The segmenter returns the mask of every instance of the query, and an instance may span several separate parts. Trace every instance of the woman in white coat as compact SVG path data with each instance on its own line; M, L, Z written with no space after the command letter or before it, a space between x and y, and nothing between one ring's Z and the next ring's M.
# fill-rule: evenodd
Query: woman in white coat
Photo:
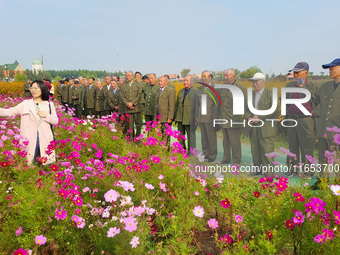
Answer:
M45 153L50 142L54 140L52 128L52 125L58 123L58 119L53 102L49 102L49 93L46 84L42 81L34 81L31 86L30 89L33 98L26 100L14 107L8 109L0 108L0 116L7 116L20 115L21 117L20 133L22 137L28 138L29 142L27 149L27 154L28 164L34 164L37 157L44 157L48 160L43 164L49 164L55 161L55 151Z

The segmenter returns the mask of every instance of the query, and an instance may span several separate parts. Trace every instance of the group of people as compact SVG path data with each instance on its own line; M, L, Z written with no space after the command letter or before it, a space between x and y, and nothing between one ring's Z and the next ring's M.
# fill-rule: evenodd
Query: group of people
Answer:
M161 123L163 135L167 125L171 126L175 122L183 138L181 144L190 153L190 148L196 148L196 128L199 127L203 154L207 162L215 162L217 155L217 132L222 128L223 140L223 159L216 163L241 165L241 133L249 134L253 164L257 166L273 165L273 158L268 157L269 153L273 152L275 137L278 133L278 123L262 121L266 119L278 119L279 114L276 110L270 114L258 116L248 109L246 88L237 81L235 69L229 69L224 72L224 83L238 88L243 93L245 114L233 115L233 94L231 89L216 89L220 98L213 92L214 86L212 73L206 70L202 72L201 81L202 86L193 86L194 81L189 74L184 80L184 88L176 94L175 87L169 83L169 75L164 75L157 78L153 73L142 77L140 72L126 72L126 77L107 76L104 83L92 77L88 79L82 77L66 79L59 81L56 92L58 100L67 108L73 108L78 118L89 115L99 117L116 113L120 116L129 117L125 120L126 130L129 130L131 139L135 140L141 134L142 118L147 123L157 120ZM340 82L340 59L336 59L332 62L321 67L330 70L330 76L334 81L328 81L318 88L307 79L309 66L306 62L298 62L292 70L294 74L294 81L288 83L286 87L298 87L308 89L312 95L312 99L302 105L311 113L307 116L295 105L287 105L287 118L295 120L297 125L288 128L289 151L297 157L287 157L287 164L298 165L299 163L310 164L307 155L313 156L314 130L315 125L318 140L319 164L326 163L325 152L334 150L332 133L327 127L340 127L340 100L340 90L338 86ZM271 89L266 86L266 77L261 73L256 73L251 79L254 89L252 95L253 108L257 110L268 110L273 105L273 95ZM297 99L302 97L301 93L291 93L289 97ZM228 120L220 125L215 125L215 119ZM0 115L9 114L1 109ZM19 112L17 107L11 114ZM32 92L33 85L28 89Z

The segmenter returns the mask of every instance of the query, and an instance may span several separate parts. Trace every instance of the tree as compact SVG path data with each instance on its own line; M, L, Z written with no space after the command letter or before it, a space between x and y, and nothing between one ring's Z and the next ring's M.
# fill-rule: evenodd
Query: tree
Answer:
M19 71L15 76L15 81L20 82L26 82L28 78L26 74L24 73L20 74Z
M2 66L0 66L0 79L4 79L5 78L4 69L3 70Z
M184 78L190 73L191 69L189 68L184 68L180 73L182 78Z
M324 76L324 72L320 72L321 76Z
M262 73L261 69L257 68L259 67L253 66L244 71L240 73L240 77L243 78L251 78L253 77L255 73L261 72Z
M57 75L57 76L53 78L55 79L53 80L58 81L63 79L61 77Z

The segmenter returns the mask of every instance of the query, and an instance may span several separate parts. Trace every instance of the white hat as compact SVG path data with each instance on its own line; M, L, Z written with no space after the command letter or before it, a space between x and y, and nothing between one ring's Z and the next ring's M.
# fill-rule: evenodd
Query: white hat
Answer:
M265 75L262 73L258 73L260 72L256 73L255 73L253 77L248 80L265 80Z

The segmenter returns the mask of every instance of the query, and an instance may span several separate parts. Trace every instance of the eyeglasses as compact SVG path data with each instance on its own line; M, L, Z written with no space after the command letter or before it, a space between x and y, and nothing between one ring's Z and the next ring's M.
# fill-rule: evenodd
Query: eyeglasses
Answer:
M40 90L40 88L38 87L33 87L35 88L31 87L28 89L33 90Z

